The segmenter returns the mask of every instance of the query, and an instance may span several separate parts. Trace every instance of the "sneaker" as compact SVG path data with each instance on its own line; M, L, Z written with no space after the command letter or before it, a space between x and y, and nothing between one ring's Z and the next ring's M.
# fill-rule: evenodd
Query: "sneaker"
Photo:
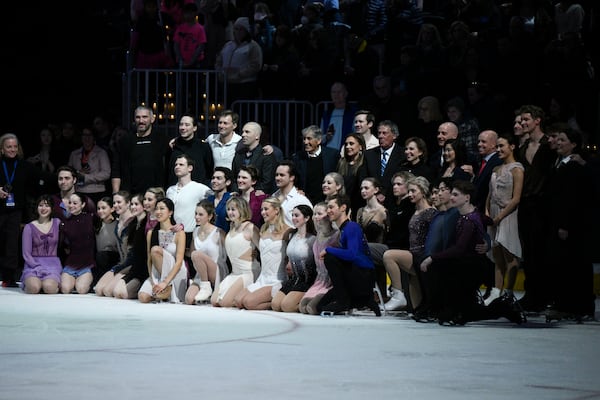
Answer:
M384 306L386 311L395 311L404 310L407 305L407 301L403 292L400 290L392 288L392 297L386 302Z
M490 303L501 296L501 292L499 288L493 287L490 292L489 296L484 300L484 304L485 306L489 306Z

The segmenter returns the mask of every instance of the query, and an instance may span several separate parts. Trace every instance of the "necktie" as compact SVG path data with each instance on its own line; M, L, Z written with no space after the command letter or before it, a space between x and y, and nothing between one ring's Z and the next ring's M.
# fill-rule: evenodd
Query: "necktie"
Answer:
M481 175L482 172L485 167L486 163L487 163L486 159L482 159L480 168L478 174L479 175Z
M387 152L383 152L382 154L381 165L381 176L383 176L387 165Z

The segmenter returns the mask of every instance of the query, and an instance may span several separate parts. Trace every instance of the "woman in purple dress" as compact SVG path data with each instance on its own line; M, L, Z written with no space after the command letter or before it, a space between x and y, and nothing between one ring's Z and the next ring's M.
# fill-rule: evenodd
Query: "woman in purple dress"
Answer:
M58 253L60 219L51 217L52 209L52 198L48 195L41 195L37 201L37 218L24 226L22 237L22 253L24 261L24 269L20 280L22 289L29 294L37 294L41 292L48 294L57 294L59 290L60 277L62 266Z

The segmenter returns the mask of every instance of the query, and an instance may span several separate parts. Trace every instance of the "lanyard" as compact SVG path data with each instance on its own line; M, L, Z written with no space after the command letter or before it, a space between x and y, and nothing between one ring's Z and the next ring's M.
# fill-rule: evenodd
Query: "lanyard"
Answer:
M6 163L4 160L2 161L3 165L4 172L6 179L6 183L11 186L14 179L16 169L18 161L16 160L15 159L14 168L11 176L9 179Z

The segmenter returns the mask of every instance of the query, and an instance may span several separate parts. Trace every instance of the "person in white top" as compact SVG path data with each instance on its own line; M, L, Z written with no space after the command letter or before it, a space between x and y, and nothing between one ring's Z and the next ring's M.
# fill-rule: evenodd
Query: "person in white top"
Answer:
M186 245L188 248L191 241L193 231L196 226L195 211L197 203L213 193L207 185L191 180L192 172L194 165L194 160L186 154L181 154L175 161L174 171L178 180L176 184L169 187L166 192L166 197L172 200L175 206L174 215L175 221L183 225L186 236Z
M239 121L239 115L231 110L225 110L220 113L218 120L218 133L211 134L207 138L207 142L210 146L212 150L215 167L224 167L232 169L233 164L233 160L241 140L241 136L235 132Z
M289 160L282 160L278 165L275 172L275 183L278 189L274 192L272 196L278 198L281 202L281 206L284 212L284 219L286 224L290 227L294 227L292 220L292 211L297 205L306 204L312 208L313 206L309 199L304 195L299 192L295 186L296 170L293 162Z

